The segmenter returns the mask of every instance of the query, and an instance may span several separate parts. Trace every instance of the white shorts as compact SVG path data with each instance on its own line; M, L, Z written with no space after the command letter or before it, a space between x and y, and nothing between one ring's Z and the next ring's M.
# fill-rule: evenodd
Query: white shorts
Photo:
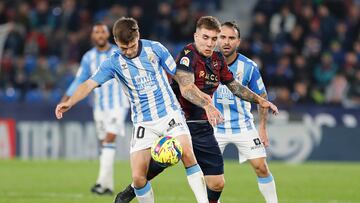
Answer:
M215 137L219 145L221 152L223 153L225 148L227 144L231 143L235 144L238 150L239 156L239 162L242 163L249 159L254 159L264 157L266 157L266 153L265 148L262 143L259 137L258 133L256 129L253 130L247 131L246 131L239 134L223 134L215 133Z
M102 140L105 139L107 133L110 133L121 136L125 136L125 123L126 117L128 113L128 108L120 108L120 109L104 111L95 110L93 113L94 115L95 125L97 133L98 139Z
M165 136L176 137L180 135L188 135L190 138L190 133L184 117L181 110L171 112L167 115L159 119L152 121L145 122L141 122L134 124L132 137L130 147L130 153L137 151L146 149L151 147L151 146L158 137Z

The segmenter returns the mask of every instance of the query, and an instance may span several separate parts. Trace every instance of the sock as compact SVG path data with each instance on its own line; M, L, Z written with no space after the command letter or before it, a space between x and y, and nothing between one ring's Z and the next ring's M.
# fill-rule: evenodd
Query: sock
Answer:
M203 203L208 202L206 188L206 184L204 178L204 176L198 164L197 164L190 167L186 168L186 171L188 182L192 190L195 195L196 199L198 203Z
M147 174L147 180L151 180L152 179L162 172L165 168L167 168L166 166L162 166L154 161L152 158L150 161L149 168Z
M272 175L271 174L267 177L258 177L258 186L260 191L264 197L266 201L266 203L278 203L278 200L276 190L275 182Z
M101 151L100 160L100 164L99 173L97 181L98 185L99 183L102 187L111 189L112 191L114 188L114 177L113 179L114 173L114 162L116 149L115 148L115 143L105 143L102 147Z
M207 191L209 203L217 203L220 198L220 196L222 192L223 191L217 191L211 190L211 189L207 187Z
M140 203L154 203L154 198L153 191L151 185L149 181L147 181L147 183L141 188L135 188L135 193L137 198L139 202Z

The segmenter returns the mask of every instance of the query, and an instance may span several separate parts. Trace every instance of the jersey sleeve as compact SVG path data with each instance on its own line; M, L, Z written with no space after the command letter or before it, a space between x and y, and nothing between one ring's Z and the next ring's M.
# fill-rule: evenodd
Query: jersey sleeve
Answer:
M183 70L189 72L194 72L193 64L195 63L195 55L192 50L186 48L181 51L176 60L176 65L177 69Z
M155 42L153 46L153 49L159 58L160 65L165 68L165 69L170 75L174 75L176 71L176 64L174 59L170 53L165 46L158 42Z
M111 58L109 58L107 59L101 63L97 71L92 75L90 79L98 83L99 85L100 86L107 81L115 77L114 65L113 64L111 61Z
M221 57L222 62L222 66L220 72L220 82L225 85L230 83L230 82L234 81L234 78L232 72L230 71L228 66L223 55L221 53L220 59Z
M79 85L88 79L91 75L89 59L89 56L88 58L86 54L85 56L83 56L81 61L80 66L78 70L75 78L70 85L66 92L67 97L68 96L72 96L75 91Z
M250 89L254 92L260 95L264 93L266 93L266 89L262 79L261 75L257 66L253 66L253 69L250 80L248 84L249 89Z

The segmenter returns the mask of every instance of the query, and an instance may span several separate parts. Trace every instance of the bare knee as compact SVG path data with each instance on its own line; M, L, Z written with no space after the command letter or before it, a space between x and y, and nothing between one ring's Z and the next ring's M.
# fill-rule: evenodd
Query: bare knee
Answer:
M256 174L259 177L265 177L269 176L269 171L267 166L266 163L261 163L263 164L259 164L255 166L253 166Z
M140 188L144 186L145 185L147 181L146 177L141 175L136 175L136 174L132 176L133 181L134 185L136 188Z
M206 178L206 183L208 188L214 191L222 191L225 185L225 180L223 175L220 175L216 176L212 176L210 179L209 176L204 177Z
M115 141L116 135L111 133L107 133L103 141L102 140L103 145L105 143L114 143Z

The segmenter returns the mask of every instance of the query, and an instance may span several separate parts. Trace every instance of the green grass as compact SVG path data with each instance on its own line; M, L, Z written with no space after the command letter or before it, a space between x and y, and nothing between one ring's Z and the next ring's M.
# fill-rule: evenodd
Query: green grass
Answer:
M92 203L113 202L113 197L100 197L90 194L89 190L94 182L97 175L98 162L94 161L38 161L0 160L0 203L84 203ZM360 163L342 163L316 162L297 165L289 165L277 162L270 162L271 171L276 180L277 189L280 203L351 203L360 202ZM248 203L265 202L257 188L256 178L249 164L240 165L236 162L226 162L225 167L226 186L222 196L221 203L240 202ZM156 202L162 203L177 202L196 202L187 183L185 173L182 167L178 165L167 170L152 182ZM118 191L130 183L131 176L128 162L116 162L116 190Z

